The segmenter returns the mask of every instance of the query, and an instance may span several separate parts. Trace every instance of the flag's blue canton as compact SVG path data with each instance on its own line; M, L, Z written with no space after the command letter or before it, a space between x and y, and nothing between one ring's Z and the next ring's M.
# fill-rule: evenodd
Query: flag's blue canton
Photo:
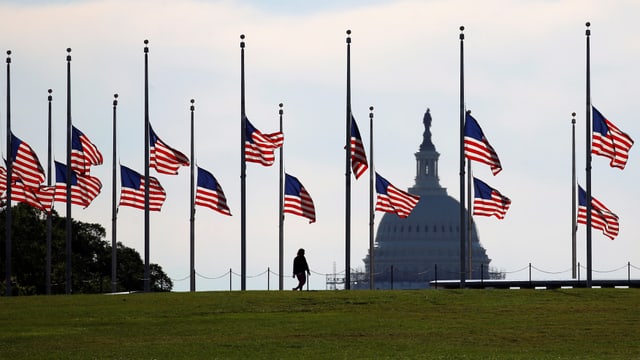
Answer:
M66 165L56 161L55 163L56 173L56 183L68 183L66 173L67 169ZM71 171L71 180L70 182L72 186L77 185L78 185L78 181L77 176L75 172Z
M121 165L121 186L136 189L140 189L141 185L141 175L127 167Z

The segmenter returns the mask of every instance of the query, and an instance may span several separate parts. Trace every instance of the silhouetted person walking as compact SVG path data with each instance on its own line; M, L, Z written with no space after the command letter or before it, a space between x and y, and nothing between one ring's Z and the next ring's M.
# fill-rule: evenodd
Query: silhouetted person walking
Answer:
M302 290L304 285L306 282L306 276L311 274L306 259L304 255L306 251L302 248L298 250L297 256L294 258L293 267L293 277L298 279L299 283L298 286L293 288L292 290Z

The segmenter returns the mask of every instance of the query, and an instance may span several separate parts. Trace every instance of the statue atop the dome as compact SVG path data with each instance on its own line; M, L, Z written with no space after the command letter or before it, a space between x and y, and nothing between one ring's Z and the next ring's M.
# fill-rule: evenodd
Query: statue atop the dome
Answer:
M420 147L420 151L427 150L435 150L435 146L432 142L432 135L430 130L432 119L430 113L430 109L428 108L423 118L423 122L425 129L423 135L423 141Z

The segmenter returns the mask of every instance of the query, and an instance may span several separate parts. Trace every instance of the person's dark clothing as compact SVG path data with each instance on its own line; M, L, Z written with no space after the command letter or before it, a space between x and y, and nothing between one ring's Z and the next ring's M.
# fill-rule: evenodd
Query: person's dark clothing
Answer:
M309 268L306 259L303 255L299 255L294 258L293 269L293 275L295 275L302 272L309 272Z
M293 269L293 276L297 278L299 282L298 286L292 289L295 290L302 290L304 285L306 282L306 275L311 273L310 272L306 259L303 254L299 254L294 258Z

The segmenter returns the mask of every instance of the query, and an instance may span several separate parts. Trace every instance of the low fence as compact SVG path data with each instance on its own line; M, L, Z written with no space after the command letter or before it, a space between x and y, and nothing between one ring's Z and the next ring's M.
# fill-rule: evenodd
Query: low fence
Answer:
M530 263L522 268L510 271L490 269L482 263L478 270L472 272L473 276L465 276L469 279L474 279L482 281L492 279L504 279L508 277L515 280L531 281L557 279L567 279L572 278L572 268L559 271L545 270ZM230 269L218 275L212 276L196 272L196 279L208 280L207 290L234 290L233 286L239 284L241 280L241 274ZM433 269L412 273L402 272L402 280L411 277L421 280L425 288L430 286L433 281L436 285L439 280L460 279L460 272L444 271L436 264ZM617 268L608 270L592 269L592 277L613 278L629 281L640 278L640 268L628 262ZM344 289L345 271L329 273L322 273L311 270L312 275L308 279L306 286L308 291L313 278L314 284L314 289L321 289L315 282L318 278L324 279L324 290L337 290ZM278 290L281 275L269 268L259 273L246 275L246 279L250 280L255 284L260 284L257 289L264 290ZM398 277L399 269L392 265L383 271L374 274L377 289L390 289L399 288L396 283L403 283ZM369 274L358 270L351 270L351 288L356 288L369 289ZM586 272L586 268L578 263L576 273L578 283ZM182 282L189 282L190 277L188 275L182 278L171 278L174 284L174 289ZM282 275L283 280L290 277ZM215 282L215 286L211 286L211 281ZM382 288L378 284L384 285Z

